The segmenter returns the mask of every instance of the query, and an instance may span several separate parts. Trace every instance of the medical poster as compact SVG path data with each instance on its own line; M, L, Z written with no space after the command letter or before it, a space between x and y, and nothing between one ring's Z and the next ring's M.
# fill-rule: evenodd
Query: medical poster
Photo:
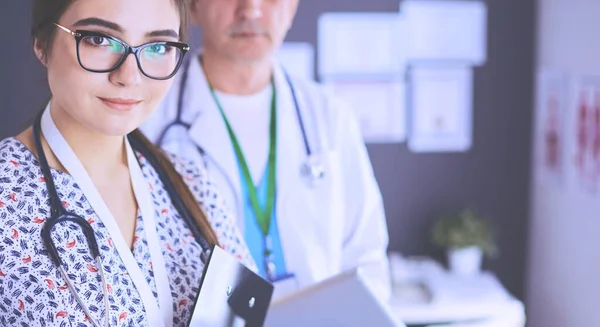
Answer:
M406 66L406 57L408 53L405 47L408 31L406 31L403 17L395 13L339 13L333 12L320 15L318 22L318 45L319 77L324 78L363 75L393 75L403 73Z
M405 104L405 84L400 81L372 80L337 80L335 81L324 81L323 84L327 89L331 93L346 104L353 110L359 122L362 134L366 143L391 143L404 141L406 137Z
M568 81L566 75L561 74L548 71L542 71L538 74L537 81L535 119L534 152L535 154L535 175L538 182L544 185L549 186L563 187L567 167L565 167L566 147L566 117L568 102Z
M276 57L289 74L292 76L298 77L309 80L314 80L315 54L314 47L309 42L284 42L276 55Z
M573 132L571 136L572 142L571 161L574 168L574 174L575 190L581 192L589 194L597 194L600 190L600 77L582 77L576 83L574 90L572 125Z
M471 148L472 140L472 101L473 75L471 67L451 64L441 64L437 65L417 66L411 68L409 72L408 104L410 126L408 144L410 150L414 152L464 152Z
M403 46L409 50L409 58L411 62L417 60L421 61L450 60L463 62L476 66L482 65L486 61L487 39L487 9L484 1L466 0L404 0L400 6L400 14L406 18L406 27L410 32L408 36L408 42L403 42Z

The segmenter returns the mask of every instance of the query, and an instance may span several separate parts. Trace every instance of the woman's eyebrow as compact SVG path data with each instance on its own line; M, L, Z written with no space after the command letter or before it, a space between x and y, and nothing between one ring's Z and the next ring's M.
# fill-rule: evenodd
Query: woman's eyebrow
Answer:
M97 26L107 28L120 33L124 33L124 30L119 24L95 17L92 17L88 18L82 19L73 24L73 26L77 27L90 26Z
M176 39L179 39L179 34L175 31L171 29L166 29L164 30L158 30L147 33L146 32L146 37L172 37Z
M125 29L118 24L107 20L95 17L90 17L79 20L72 25L76 27L89 26L95 26L102 27L121 33L125 33ZM171 37L179 40L179 34L175 30L169 29L165 29L163 30L157 30L146 33L145 37Z

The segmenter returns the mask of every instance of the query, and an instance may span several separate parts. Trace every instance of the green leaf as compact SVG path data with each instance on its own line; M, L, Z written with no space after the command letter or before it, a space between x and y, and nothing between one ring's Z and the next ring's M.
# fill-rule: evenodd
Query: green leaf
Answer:
M495 241L493 229L491 223L481 217L474 211L470 209L466 209L456 214L443 216L436 222L432 230L432 239L433 243L441 247L448 248L462 248L472 246L478 246L488 257L495 257L498 253L498 249Z

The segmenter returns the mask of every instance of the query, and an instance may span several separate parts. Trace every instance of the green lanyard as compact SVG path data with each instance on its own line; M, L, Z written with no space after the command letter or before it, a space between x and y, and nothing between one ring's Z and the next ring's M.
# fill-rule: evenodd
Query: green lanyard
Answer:
M248 166L236 136L224 112L220 103L217 98L212 86L210 88L212 96L223 118L230 136L237 158L241 165L245 184L248 192L255 216L265 238L268 236L272 212L273 210L275 195L276 150L276 120L276 94L275 85L272 83L273 93L271 104L270 125L269 137L270 141L268 159L268 167L267 194L266 205L264 209L260 207L258 199L256 187L253 182ZM267 248L266 252L271 252Z

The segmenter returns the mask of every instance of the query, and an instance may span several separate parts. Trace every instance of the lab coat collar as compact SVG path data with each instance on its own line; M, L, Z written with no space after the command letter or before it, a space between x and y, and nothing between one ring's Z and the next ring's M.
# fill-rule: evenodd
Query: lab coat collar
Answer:
M277 118L278 122L277 129L277 193L278 203L282 203L281 199L286 199L289 195L294 193L294 189L298 186L298 179L300 175L301 164L305 156L303 143L291 90L287 82L282 68L278 63L274 63L273 76L277 93ZM280 213L283 211L278 210L278 225L286 224L287 220ZM282 205L280 209L284 209Z
M278 117L277 134L277 170L276 174L277 180L277 202L276 210L279 235L282 242L282 248L288 272L297 273L303 268L297 250L302 246L300 238L293 234L302 228L302 222L296 219L299 213L291 213L287 204L294 199L302 201L304 190L301 175L301 166L306 156L302 135L297 116L293 97L282 68L279 64L274 64L273 76L277 92ZM295 88L297 98L301 97L298 88Z

